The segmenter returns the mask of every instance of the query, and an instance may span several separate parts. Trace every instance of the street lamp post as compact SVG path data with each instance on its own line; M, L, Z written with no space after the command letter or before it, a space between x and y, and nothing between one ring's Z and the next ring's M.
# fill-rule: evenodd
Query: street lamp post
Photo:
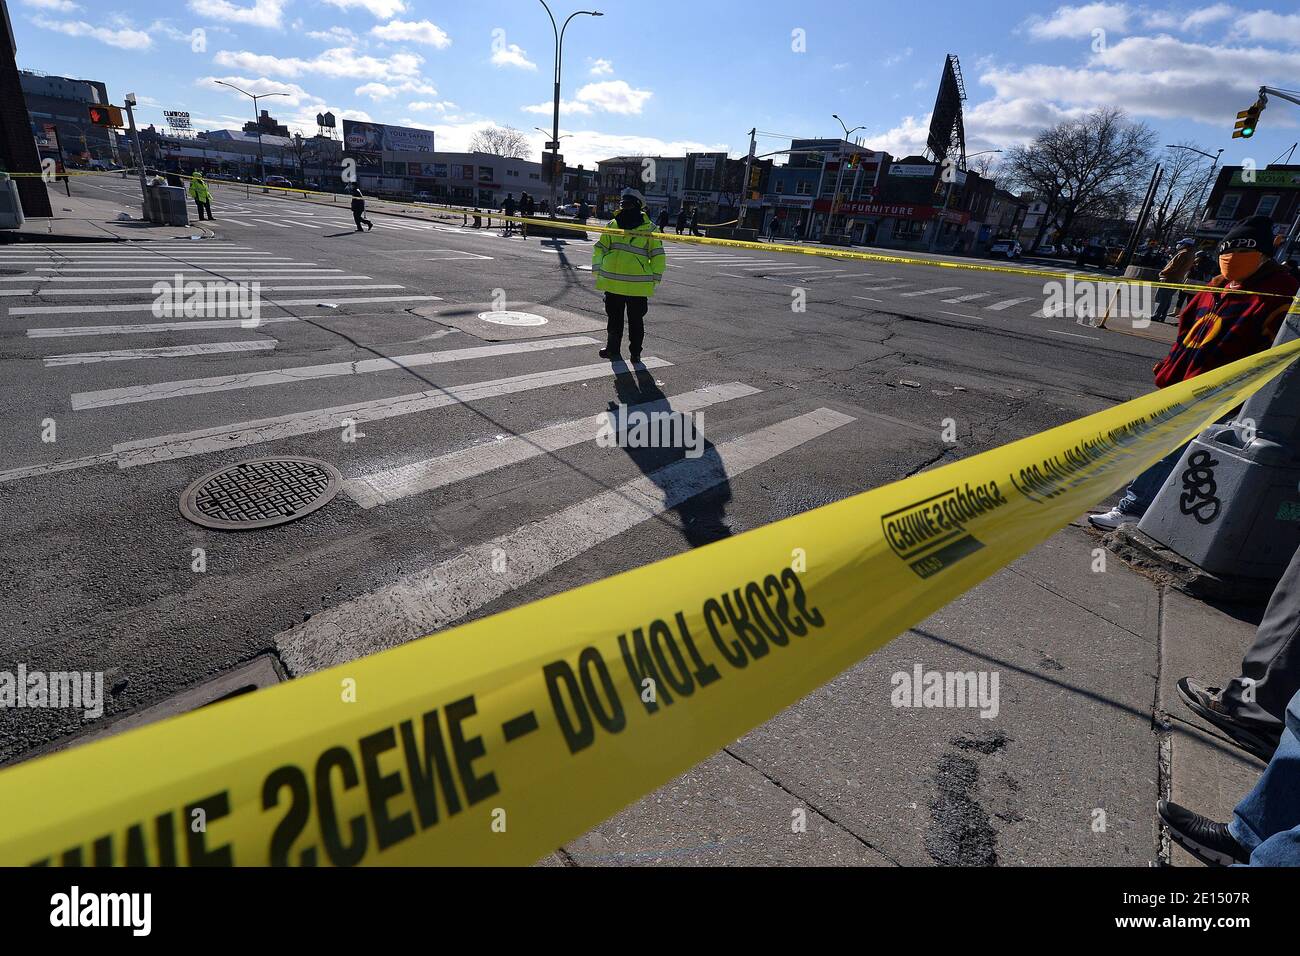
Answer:
M557 28L555 19L545 0L540 0L552 23L556 46L554 73L553 108L553 129L550 143L552 155L550 167L550 217L555 219L556 213L555 208L557 169L559 142L559 118L563 35L570 21L576 16L585 15L596 17L604 16L600 11L576 11L567 18L561 27Z
M839 204L843 179L844 163L842 155L838 155L838 168L836 184L827 224L828 231ZM844 132L844 141L848 142L852 133L866 128L865 126L857 126L851 130L847 128L843 120L836 114L831 115L839 122ZM837 155L843 151L837 149Z
M1214 155L1189 146L1177 144L1166 144L1166 148L1187 150L1198 154L1212 160L1212 165L1204 183L1198 193L1197 204L1195 208L1195 214L1198 218L1198 222L1194 224L1196 229L1200 227L1200 221L1204 219L1201 209L1205 191L1212 181L1220 157L1224 149L1220 147Z
M945 195L945 199L939 215L936 219L934 228L931 233L928 249L929 252L933 252L937 243L938 234L941 227L949 205L953 188L953 182L949 182ZM986 150L965 156L967 160L976 156L1001 153L1003 150Z
M215 80L215 84L224 85L252 99L254 110L254 123L257 133L259 152L259 176L263 193L269 192L265 184L265 168L260 117L258 110L258 99L275 96L289 96L288 92L277 92L258 94L253 94L222 80Z

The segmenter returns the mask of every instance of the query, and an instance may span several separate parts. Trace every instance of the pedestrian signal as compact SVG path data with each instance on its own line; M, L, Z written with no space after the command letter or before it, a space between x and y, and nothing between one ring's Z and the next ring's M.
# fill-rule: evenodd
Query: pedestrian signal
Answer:
M89 120L92 125L104 127L119 128L123 126L121 111L118 107L109 105L91 105L88 109Z

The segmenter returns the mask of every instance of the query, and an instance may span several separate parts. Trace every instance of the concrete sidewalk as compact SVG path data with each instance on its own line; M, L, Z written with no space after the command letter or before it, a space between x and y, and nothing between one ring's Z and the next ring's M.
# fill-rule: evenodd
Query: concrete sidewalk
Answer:
M1235 673L1262 608L1214 608L1167 588L1127 567L1082 522L1071 526L800 702L546 859L542 865L1200 865L1171 843L1158 825L1154 807L1162 795L1224 821L1264 767L1191 714L1178 700L1174 683L1187 674L1215 684ZM999 713L985 719L969 708L903 709L891 705L892 682L919 666L925 670L995 672L999 675ZM807 831L794 833L790 821L803 812Z
M131 212L125 211L120 204L108 200L65 195L62 185L47 186L54 217L50 218L28 218L20 229L0 231L0 242L76 242L203 238L212 238L215 234L201 225L175 226L157 225L142 219L142 207L138 203Z

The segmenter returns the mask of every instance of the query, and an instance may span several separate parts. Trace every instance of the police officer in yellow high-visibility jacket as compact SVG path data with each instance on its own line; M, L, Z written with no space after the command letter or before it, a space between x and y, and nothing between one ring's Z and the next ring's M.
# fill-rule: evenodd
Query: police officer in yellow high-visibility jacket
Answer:
M655 234L655 226L644 210L644 198L637 190L629 188L622 191L620 210L608 227L623 231L603 233L593 249L592 271L596 278L596 289L605 293L605 308L607 316L607 346L599 352L601 358L619 359L625 312L628 324L630 357L633 364L640 361L648 302L664 276L666 264L663 244Z
M188 192L195 201L198 211L199 220L203 221L206 212L206 217L210 222L213 218L210 204L211 196L209 186L200 171L195 171L191 180Z

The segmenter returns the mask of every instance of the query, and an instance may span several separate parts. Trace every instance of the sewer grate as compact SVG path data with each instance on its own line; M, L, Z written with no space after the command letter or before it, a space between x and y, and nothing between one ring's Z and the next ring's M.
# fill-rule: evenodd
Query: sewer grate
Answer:
M222 530L250 530L285 523L307 515L328 503L338 491L341 477L332 466L322 461L306 458L277 457L249 460L225 467L193 482L180 497L180 511L185 518L202 526Z

